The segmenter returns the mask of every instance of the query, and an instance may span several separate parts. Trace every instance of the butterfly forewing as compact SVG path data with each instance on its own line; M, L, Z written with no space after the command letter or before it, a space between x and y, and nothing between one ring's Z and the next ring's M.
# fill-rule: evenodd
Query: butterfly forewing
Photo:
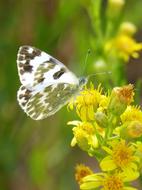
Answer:
M17 63L18 71L21 83L26 86L31 87L33 85L34 75L34 74L39 66L39 65L45 61L49 61L50 57L45 53L36 48L31 47L27 46L23 46L21 47L20 47L18 52L17 59Z
M32 118L36 120L43 119L53 114L59 110L62 106L66 104L69 100L78 90L78 86L79 82L77 77L71 72L60 62L56 59L44 52L36 48L28 46L21 46L18 52L17 63L19 76L22 84L17 94L17 98L20 105L25 112Z

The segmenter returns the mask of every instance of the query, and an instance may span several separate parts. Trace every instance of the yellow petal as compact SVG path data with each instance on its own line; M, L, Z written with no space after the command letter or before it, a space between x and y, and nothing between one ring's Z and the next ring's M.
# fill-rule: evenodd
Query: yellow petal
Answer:
M73 125L77 126L83 122L75 120L74 121L70 121L66 124L69 125Z
M132 162L129 167L133 169L133 170L137 170L138 166L137 168L137 164L136 164L133 162Z
M103 171L108 171L116 169L117 167L113 160L110 159L110 156L109 156L107 157L106 157L101 161L100 166Z
M80 189L84 190L88 190L93 189L100 186L101 184L101 183L97 181L98 182L90 182L82 183L84 184L80 185Z
M92 174L85 177L83 179L84 182L95 181L99 181L97 180L101 181L104 176L102 173L98 173L96 174Z
M123 178L125 182L127 182L135 180L139 177L139 174L140 176L139 172L133 170L129 168L128 168L124 170L123 174ZM125 176L124 177L124 175L125 175Z
M80 110L80 115L79 115L82 120L85 121L87 120L86 115L87 114L86 107L82 107Z
M93 106L94 105L88 107L88 115L90 120L94 120L95 116L94 118L94 111Z
M71 146L74 147L77 143L76 138L74 136L71 142Z
M137 156L133 156L133 157L136 162L140 162L141 159Z

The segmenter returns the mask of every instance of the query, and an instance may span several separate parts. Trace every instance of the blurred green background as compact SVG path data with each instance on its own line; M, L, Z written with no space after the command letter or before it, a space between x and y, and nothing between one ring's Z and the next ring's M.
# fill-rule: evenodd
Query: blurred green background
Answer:
M79 76L83 70L86 53L89 47L92 52L88 61L89 66L95 58L95 52L91 44L90 39L93 32L87 8L91 1L87 0L72 0L70 1L64 0L0 0L0 190L71 190L79 189L74 179L74 168L77 163L86 163L95 169L95 164L94 160L88 157L77 148L71 148L70 144L72 137L71 128L67 126L67 122L76 118L72 112L68 112L66 107L53 116L42 121L34 121L27 117L20 108L17 102L16 94L20 84L17 72L16 59L18 48L22 45L31 45L47 52L55 57L64 63ZM134 22L138 28L136 36L138 41L142 40L142 13L141 15L142 0L135 1L131 0L126 0L125 10L122 16L124 20L128 20ZM133 65L133 59L126 67L126 78L131 82L136 82L137 78L142 78L142 73L141 58L137 60L137 64ZM88 66L87 72L91 73L95 72ZM103 1L104 8L107 1Z

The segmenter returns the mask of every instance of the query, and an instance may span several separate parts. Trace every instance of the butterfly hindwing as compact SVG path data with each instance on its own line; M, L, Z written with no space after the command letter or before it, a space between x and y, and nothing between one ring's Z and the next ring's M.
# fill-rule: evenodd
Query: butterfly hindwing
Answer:
M30 99L32 95L32 91L28 89L24 86L22 85L19 89L17 93L17 99L19 103L19 104L24 111L26 112L25 109L29 100Z
M68 102L77 91L77 89L76 85L72 85L68 83L59 83L61 84L56 84L50 85L46 87L40 91L36 93L34 92L30 92L26 90L22 92L22 89L18 94L18 98L23 109L32 119L36 120L40 120L45 118L55 113L63 106Z

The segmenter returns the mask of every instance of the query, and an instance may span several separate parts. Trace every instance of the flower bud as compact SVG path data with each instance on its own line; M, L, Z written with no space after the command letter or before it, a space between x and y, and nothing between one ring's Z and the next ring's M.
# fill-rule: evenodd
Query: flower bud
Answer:
M120 132L120 136L123 138L127 139L138 138L142 136L142 123L139 121L130 121L132 122L127 122L121 126Z
M138 121L132 121L127 128L128 134L129 136L133 138L137 138L141 136L142 136L142 123Z
M108 0L108 15L109 17L113 17L118 15L122 9L125 3L125 0Z
M110 112L114 115L118 115L122 114L125 110L128 104L129 105L133 100L133 96L134 94L133 90L133 86L134 85L130 84L129 85L121 87L117 87L113 88L112 93L111 91L110 101L108 107L109 112Z
M106 128L108 126L108 122L107 117L103 112L96 112L95 115L95 119L97 123L100 127Z
M130 35L131 37L134 33L135 35L135 33L137 29L135 25L133 23L129 22L123 22L120 26L119 32L125 34L126 35Z

